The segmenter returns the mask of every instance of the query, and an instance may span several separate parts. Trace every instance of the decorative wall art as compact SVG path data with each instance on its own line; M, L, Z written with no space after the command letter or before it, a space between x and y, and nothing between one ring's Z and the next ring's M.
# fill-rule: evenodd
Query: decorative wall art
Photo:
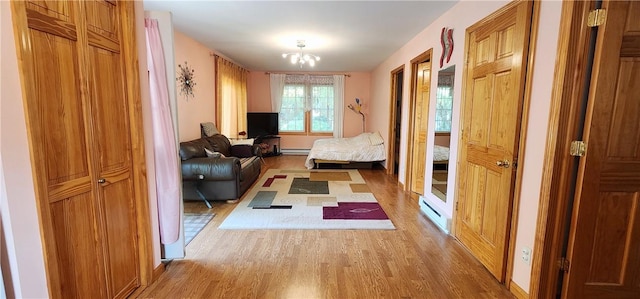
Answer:
M355 105L351 104L348 105L348 108L353 111L361 115L362 116L363 128L363 134L365 131L365 116L363 112L360 110L362 110L362 106L361 102L359 98L356 98L355 100L356 104Z
M196 84L194 80L194 69L189 68L188 63L185 61L184 65L178 65L179 70L178 71L178 75L176 79L179 83L180 93L185 96L187 100L194 96L193 89Z
M447 64L450 61L451 55L453 51L454 45L453 36L452 38L453 33L453 29L448 29L450 28L443 27L441 33L441 43L443 50L440 59L440 68L442 68L446 59Z

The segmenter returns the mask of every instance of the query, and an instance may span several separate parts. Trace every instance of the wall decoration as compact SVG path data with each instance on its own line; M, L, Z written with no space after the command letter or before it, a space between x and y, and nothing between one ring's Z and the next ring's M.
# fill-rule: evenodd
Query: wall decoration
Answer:
M178 71L178 75L176 79L179 83L180 87L180 93L185 96L187 100L194 96L193 89L196 84L194 80L194 69L189 68L188 63L185 61L184 65L178 65L179 70Z
M348 107L351 110L361 115L362 117L362 122L363 122L362 126L363 134L365 131L365 116L363 112L361 111L362 107L361 100L358 98L355 99L356 104L355 105L349 104Z
M451 55L453 51L454 45L452 34L453 34L453 29L448 29L450 28L443 27L441 33L441 44L443 49L442 54L440 58L440 68L442 68L445 61L445 59L447 63L450 61Z

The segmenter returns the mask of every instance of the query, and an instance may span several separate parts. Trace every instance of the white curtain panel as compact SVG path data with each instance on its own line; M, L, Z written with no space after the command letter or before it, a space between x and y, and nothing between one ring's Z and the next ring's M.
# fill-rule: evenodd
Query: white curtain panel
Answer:
M344 87L345 75L333 75L334 97L334 138L343 138L344 109Z
M147 47L147 60L149 71L150 94L151 100L154 145L156 185L161 243L170 245L178 240L180 228L180 174L178 165L178 149L174 133L173 125L169 103L169 95L164 56L157 20L145 18L146 43Z
M280 111L285 84L286 74L275 74L271 73L270 76L270 84L271 98L272 112L276 112L279 113Z

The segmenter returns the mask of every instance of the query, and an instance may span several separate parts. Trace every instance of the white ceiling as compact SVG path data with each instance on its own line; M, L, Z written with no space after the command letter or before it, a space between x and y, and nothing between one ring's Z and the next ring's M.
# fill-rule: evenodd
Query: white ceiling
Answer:
M175 30L179 31L251 70L266 71L300 71L299 67L282 58L283 53L297 51L296 40L306 40L305 51L322 57L312 71L336 72L357 71L369 72L429 25L440 15L455 4L455 0L439 1L184 1L144 0L144 10L170 11L173 16Z

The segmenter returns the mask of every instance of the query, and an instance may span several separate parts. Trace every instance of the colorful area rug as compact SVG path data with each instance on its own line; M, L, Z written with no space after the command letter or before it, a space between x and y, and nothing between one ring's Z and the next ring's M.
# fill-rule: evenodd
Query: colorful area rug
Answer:
M198 214L184 213L184 225L185 245L189 244L198 233L212 220L215 214Z
M245 197L220 225L218 229L396 229L376 199L357 170L286 170L272 169L267 171L247 193Z

